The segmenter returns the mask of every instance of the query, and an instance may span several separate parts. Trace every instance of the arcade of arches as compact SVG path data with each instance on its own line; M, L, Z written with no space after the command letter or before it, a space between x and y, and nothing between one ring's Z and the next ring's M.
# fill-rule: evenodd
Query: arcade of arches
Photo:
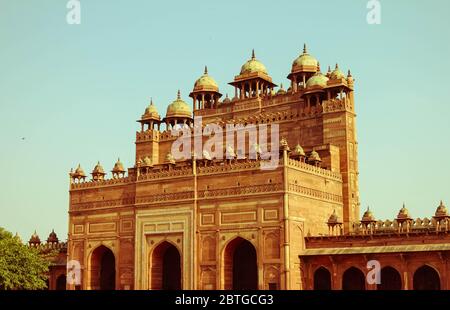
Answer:
M439 290L441 287L441 278L438 272L434 267L427 265L422 265L416 269L413 273L406 272L406 278L412 278L412 287L407 288L402 280L401 272L392 266L385 266L381 268L381 284L369 285L366 280L367 270L356 267L350 267L337 275L335 283L333 285L332 274L328 268L323 266L318 267L313 273L313 277L312 285L308 289L319 290L329 290L333 289L354 290L401 290L405 289L424 290Z

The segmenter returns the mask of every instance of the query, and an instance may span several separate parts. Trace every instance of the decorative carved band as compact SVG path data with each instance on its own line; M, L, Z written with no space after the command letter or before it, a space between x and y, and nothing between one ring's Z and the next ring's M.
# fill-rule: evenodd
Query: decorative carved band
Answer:
M290 184L288 185L289 191L298 193L304 196L326 200L334 202L341 203L343 202L343 197L341 196L326 192L309 188L295 184Z

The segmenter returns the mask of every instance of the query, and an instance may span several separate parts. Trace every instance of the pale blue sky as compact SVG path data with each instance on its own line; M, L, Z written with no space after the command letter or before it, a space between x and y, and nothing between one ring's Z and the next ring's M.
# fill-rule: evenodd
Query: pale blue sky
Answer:
M66 0L0 0L0 172L0 225L20 234L26 241L35 228L44 240L53 227L62 239L67 237L68 185L68 171L80 162L87 173L91 171L98 159L109 171L119 156L127 166L133 166L135 132L138 128L136 121L152 97L162 115L180 87L184 100L206 63L211 75L217 80L223 93L233 93L228 85L255 48L257 58L263 62L276 83L285 82L293 61L301 51L304 41L308 44L310 53L319 59L323 68L338 62L343 69L351 69L356 81L356 100L360 171L360 186L362 209L369 205L378 218L394 218L404 200L414 217L431 217L441 199L450 205L449 184L449 102L450 42L448 35L450 28L450 2L446 0L417 1L405 0L382 0L382 25L366 24L367 0L317 1L162 1L98 0L82 1L81 25L67 25L66 20Z

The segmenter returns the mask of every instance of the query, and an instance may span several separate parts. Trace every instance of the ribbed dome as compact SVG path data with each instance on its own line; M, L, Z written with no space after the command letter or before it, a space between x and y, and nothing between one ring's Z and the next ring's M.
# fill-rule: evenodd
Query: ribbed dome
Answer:
M208 75L208 71L206 66L205 65L205 70L203 75L198 79L197 80L194 85L194 91L208 90L213 91L217 91L218 93L219 89L218 85L216 82L212 77Z
M252 58L245 63L241 68L240 74L253 73L258 72L263 73L267 75L268 74L265 66L259 61L255 58L255 54L253 49L252 54Z
M230 103L231 101L228 96L228 94L226 94L226 96L224 100L223 101L224 104Z
M286 94L286 92L283 87L283 85L281 82L280 87L278 91L277 94L278 95Z
M317 73L310 78L308 80L306 84L306 89L316 87L325 88L329 79L324 75L320 72L320 68Z
M82 170L80 163L77 168L73 174L74 177L86 177L86 175L83 169Z
M442 201L441 201L439 206L437 208L435 214L436 217L439 217L448 216L448 212L446 207L443 203Z
M370 211L369 206L366 211L364 213L362 219L363 223L365 221L374 221L375 219L374 215L372 215L374 214Z
M39 237L37 233L36 232L35 230L31 237L29 241L29 243L39 243L41 242Z
M318 63L317 59L312 56L309 54L308 53L306 48L306 44L305 43L303 53L297 58L294 61L292 65L293 69L296 67L304 66L317 67Z
M190 118L192 114L191 110L188 104L184 101L181 98L180 90L178 90L177 99L170 104L167 108L166 117L188 117Z
M331 71L330 78L331 80L344 79L346 78L344 74L339 68L338 64L336 64L336 67L334 71L332 73Z
M141 118L142 119L149 119L153 118L154 119L160 119L160 116L155 105L153 103L152 98L150 104L147 108L146 108L144 113Z
M397 216L397 218L404 219L409 218L409 211L405 206L405 204L403 204L403 206L400 210Z
M92 174L105 174L105 172L101 164L100 163L99 161L96 166L94 168L92 172Z
M340 221L336 212L336 210L334 210L332 214L330 216L327 223L330 224L340 223Z
M321 159L318 153L314 150L310 153L310 154L308 158L309 161L321 161Z
M294 152L293 150L293 155L296 156L304 156L306 155L303 148L299 145L301 144L297 144L295 147Z
M120 157L117 162L116 162L112 171L112 172L117 173L121 173L125 172L125 170L122 163L121 164Z
M49 235L47 239L47 243L58 243L59 239L58 241L57 235L54 231L53 229L52 231Z

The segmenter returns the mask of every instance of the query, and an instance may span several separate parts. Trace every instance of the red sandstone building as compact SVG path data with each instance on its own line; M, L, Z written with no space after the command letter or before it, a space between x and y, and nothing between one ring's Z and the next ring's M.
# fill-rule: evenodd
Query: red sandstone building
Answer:
M306 48L294 61L289 75L290 87L286 90L273 82L266 68L253 54L230 84L236 89L233 98L223 97L216 82L206 71L196 82L189 95L192 99L192 109L178 94L162 119L153 102L147 108L139 121L141 128L136 134L135 165L126 169L118 159L112 170L112 178L107 179L105 171L99 162L94 168L89 181L81 166L70 172L70 191L68 259L81 262L81 289L354 289L449 289L449 217L442 203L431 220L413 220L404 207L393 221L377 221L369 211L359 220L358 150L353 78L351 74L344 75L338 67L322 74L318 61L308 53ZM217 160L204 153L176 160L171 152L177 137L171 134L172 127L185 126L198 138L193 120L201 116L204 125L217 124L224 129L229 125L279 126L279 158L276 169L262 170L264 160L259 156L250 159L250 149L256 146L246 137L244 152L238 154L236 142L229 146L223 140L224 150L231 156L226 160ZM377 259L381 265L381 285L368 284L366 263ZM201 141L206 144L209 138L200 134ZM275 147L270 140L265 146Z

